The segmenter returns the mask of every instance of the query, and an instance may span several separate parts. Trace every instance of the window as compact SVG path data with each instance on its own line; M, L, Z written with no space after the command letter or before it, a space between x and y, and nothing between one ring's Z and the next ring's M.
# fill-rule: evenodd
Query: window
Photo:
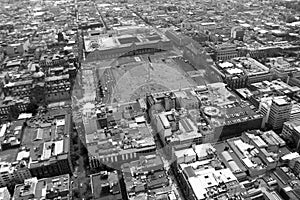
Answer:
M14 47L14 52L15 54L19 54L19 52L17 48L18 47Z

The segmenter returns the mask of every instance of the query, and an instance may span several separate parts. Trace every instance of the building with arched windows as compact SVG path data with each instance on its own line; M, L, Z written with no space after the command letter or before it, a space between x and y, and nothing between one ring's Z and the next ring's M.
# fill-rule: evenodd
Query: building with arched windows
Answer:
M111 59L116 58L124 56L130 56L169 50L171 49L171 41L166 37L155 33L153 34L149 34L125 35L109 37L110 36L90 36L84 38L84 43L86 60L89 61Z

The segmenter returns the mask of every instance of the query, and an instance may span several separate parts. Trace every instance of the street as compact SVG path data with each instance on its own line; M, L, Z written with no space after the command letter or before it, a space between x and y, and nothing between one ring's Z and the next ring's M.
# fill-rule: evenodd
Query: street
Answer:
M110 98L112 98L112 94L116 91L114 91L116 87L116 81L111 68L106 68L102 76L103 77L96 77L101 81L104 91L104 96L102 100L102 103L106 104L110 104L114 101Z

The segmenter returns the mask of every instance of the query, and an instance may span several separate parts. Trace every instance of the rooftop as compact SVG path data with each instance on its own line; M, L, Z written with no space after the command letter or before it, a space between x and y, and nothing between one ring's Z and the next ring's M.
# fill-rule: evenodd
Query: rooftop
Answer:
M97 112L98 117L97 121L98 131L86 135L86 141L88 150L91 155L100 159L109 156L113 156L126 154L131 153L135 153L149 149L155 149L156 147L150 128L146 121L144 117L144 113L137 102L136 103L113 107L112 106L105 108L100 108Z
M262 74L266 74L269 73L269 68L268 68L259 62L252 58L248 57L238 57L236 58L232 58L231 60L219 63L218 64L219 68L226 74L230 75L235 76L241 75L254 76Z
M282 98L274 98L273 101L276 105L281 106L290 105L291 104L291 100L290 99L285 97L284 95Z
M101 199L110 200L118 200L122 199L120 184L119 182L120 178L117 171L110 172L106 171L102 171L99 173L91 175L92 192L95 200L96 199L103 200Z
M138 160L130 163L126 163L122 165L122 171L126 188L127 193L130 200L134 200L141 195L146 197L151 195L155 194L155 198L158 199L161 194L171 192L171 188L169 185L169 181L166 173L164 170L164 165L162 160L159 155L150 155L148 156L142 157Z
M289 121L284 122L284 125L289 127L289 128L294 130L300 134L300 120L298 119L294 119Z
M138 44L149 43L155 43L161 40L168 40L165 36L161 36L154 33L152 34L128 34L117 36L110 37L101 35L95 36L84 37L86 51L89 52L93 51L97 49L102 50L108 49L119 48L123 47L130 46L133 44L140 45Z
M163 126L166 130L165 135L164 133L165 139L169 142L174 143L178 143L182 144L197 138L201 138L203 136L198 131L197 125L189 118L182 115L181 115L179 120L178 120L178 129L173 126L177 126L173 123L177 123L176 120L177 116L175 116L180 114L175 111L170 111L166 112L163 112L159 114L159 119L160 119Z
M282 73L293 72L297 72L299 71L299 67L295 66L297 65L292 65L293 62L291 62L285 58L281 57L275 57L273 58L267 58L267 60L266 65L270 67L271 69L275 69Z
M0 151L0 162L5 163L12 163L16 161L17 159L17 157L19 150L18 148L14 149L9 149L4 151ZM1 166L3 166L2 164Z
M161 130L165 130L159 132L161 138L166 139L166 142L172 142L180 144L189 143L193 140L196 142L200 142L202 138L206 139L206 136L215 134L213 130L222 127L245 122L251 120L261 119L263 116L254 105L242 99L234 93L223 83L213 83L192 88L188 88L178 91L168 93L166 92L153 94L147 97L147 101L152 105L151 109L151 113L156 120L156 126Z
M41 162L47 162L54 159L60 159L61 156L66 155L69 151L69 141L71 121L71 115L67 111L63 109L59 110L51 110L51 109L45 113L39 113L36 117L32 118L27 122L28 126L24 129L24 136L22 140L22 146L30 148L30 157L31 159L30 166L38 165Z
M289 105L291 104L292 106L291 100L290 98L284 95L276 93L272 93L268 94L266 93L264 94L254 94L253 97L257 102L261 102L262 107L268 110L271 106L273 101L277 106L284 106Z
M203 161L199 161L188 164L180 164L180 167L183 171L184 175L186 179L189 183L194 194L198 200L203 200L208 197L225 198L224 194L229 190L233 188L239 188L239 183L229 168L217 169L211 166L210 166L209 162Z
M63 175L49 178L41 179L34 178L26 179L23 184L19 184L15 186L14 194L13 196L15 200L29 200L33 198L33 197L39 199L43 198L48 199L59 198L59 197L63 200L68 200L69 198L69 191L70 187L69 182L69 175L67 174L68 175Z
M3 98L5 99L0 99L0 108L2 107L6 108L10 106L15 106L19 104L23 104L25 105L30 103L30 101L29 97L21 97L13 96L9 96L7 97Z
M215 83L213 84L209 84L206 88L196 89L195 92L197 96L201 103L201 108L212 126L216 127L238 123L245 121L251 118L258 118L262 115L257 111L255 107L248 102L241 99L236 95L229 89L225 87L225 84L221 83Z
M252 87L252 90L260 91L262 93L270 93L274 91L274 90L279 92L283 92L285 94L298 92L300 89L299 87L295 86L291 86L287 84L281 80L275 80L271 81L265 80L265 81L254 83L253 83L249 86Z
M12 148L18 148L20 145L21 144L25 120L17 120L10 123L10 122L7 123L2 125L0 138L2 151L3 150L4 150Z
M266 169L267 166L262 162L261 158L258 157L258 150L252 145L246 142L239 138L234 138L236 139L231 139L227 141L231 148L242 162L248 169L252 169L261 170ZM248 151L246 150L249 149Z
M4 187L0 188L0 200L7 200L5 198L9 197L7 196L8 194L10 198L10 196L9 192L7 188L8 187Z

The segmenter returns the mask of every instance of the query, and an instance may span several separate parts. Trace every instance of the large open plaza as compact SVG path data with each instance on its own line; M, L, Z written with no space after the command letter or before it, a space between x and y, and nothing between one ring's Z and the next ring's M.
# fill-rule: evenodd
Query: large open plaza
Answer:
M140 55L133 57L123 57L112 60L94 61L83 64L83 82L89 82L90 84L85 84L84 89L85 93L84 98L90 100L95 99L95 92L91 92L91 87L96 89L97 84L100 81L104 89L104 96L101 102L106 104L117 103L122 103L132 101L144 96L148 93L160 92L179 89L197 85L197 84L189 75L180 64L173 59L174 54L166 52ZM88 97L88 95L92 95L94 97ZM91 81L97 82L95 83L90 83Z

